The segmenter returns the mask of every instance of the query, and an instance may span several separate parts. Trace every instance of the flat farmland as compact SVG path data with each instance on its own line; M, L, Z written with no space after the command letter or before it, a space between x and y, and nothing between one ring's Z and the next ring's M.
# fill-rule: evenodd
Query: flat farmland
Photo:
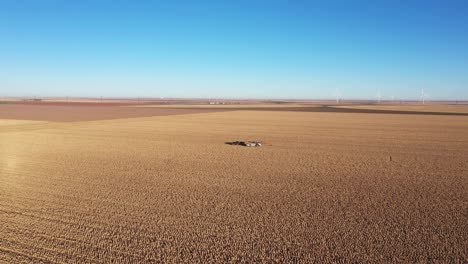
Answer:
M126 103L106 103L102 104L96 103L68 103L64 102L48 103L33 103L29 104L21 103L0 104L0 119L36 120L60 122L73 122L84 121L117 119L141 117L161 116L185 114L202 113L221 111L226 111L222 109L175 109L153 108L147 108L125 107Z
M365 109L376 110L399 111L407 111L428 112L456 113L463 113L468 114L468 104L464 103L454 104L456 103L448 104L433 104L429 103L425 104L388 104L382 103L384 104L362 105L354 105L342 106L336 105L336 107L346 108L353 109Z
M2 115L0 121L0 262L25 263L56 262L60 263L217 262L401 262L463 262L468 260L468 116L383 114L234 110L229 111L191 112L176 115L138 116L100 116L99 120L81 119L50 119L37 117ZM248 148L223 144L229 140L261 140L266 144L260 148Z

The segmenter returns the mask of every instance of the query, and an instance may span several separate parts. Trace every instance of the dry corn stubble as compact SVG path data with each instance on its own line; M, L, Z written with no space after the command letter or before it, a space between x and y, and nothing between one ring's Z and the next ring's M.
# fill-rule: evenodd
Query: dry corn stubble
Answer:
M2 123L0 130L0 262L113 262L190 261L194 262L225 261L265 261L298 262L347 260L380 262L401 261L463 261L467 259L468 185L468 117L324 113L261 112L234 111L230 112L57 124L53 123L30 124ZM223 144L238 139L260 140L270 143L261 148L245 148Z

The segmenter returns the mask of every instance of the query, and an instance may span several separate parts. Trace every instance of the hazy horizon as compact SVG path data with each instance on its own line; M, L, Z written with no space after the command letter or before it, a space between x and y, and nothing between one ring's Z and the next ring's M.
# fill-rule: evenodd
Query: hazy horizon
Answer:
M336 102L337 98L280 98L282 97L274 98L248 97L152 97L148 96L130 97L106 96L40 96L36 95L30 96L4 96L0 94L0 100L4 99L19 100L33 100L37 99L42 100L56 100L60 101L73 100L104 100L102 101L111 100L123 100L134 101L138 100L142 101L175 100L175 101L180 100L209 100L214 101L218 100L223 101L267 101L277 101L292 102L297 101L324 102L329 101ZM423 103L420 98L411 99L397 98L391 98L387 99L383 98L379 101L389 103L393 102L397 103L402 102L409 102ZM378 98L356 98L352 99L339 99L339 103L350 102L379 102ZM452 99L438 100L425 98L425 104L432 102L434 103L443 102L455 102L464 103L468 102L468 99L459 99L461 100Z
M423 88L428 100L468 101L468 16L468 4L457 2L376 3L372 1L354 1L350 3L287 1L240 1L232 2L206 1L191 3L180 1L163 2L141 1L137 3L130 1L7 1L0 2L0 57L0 96L7 97L80 97L135 98L139 97L261 99L283 99L330 100L339 97L344 100L375 100L380 96L382 100L419 100Z

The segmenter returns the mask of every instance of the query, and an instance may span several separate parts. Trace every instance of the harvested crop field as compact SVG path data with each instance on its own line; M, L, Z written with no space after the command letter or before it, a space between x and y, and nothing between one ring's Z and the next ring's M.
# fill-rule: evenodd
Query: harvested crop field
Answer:
M345 105L337 104L333 105L327 104L281 104L277 105L271 104L257 104L248 105L132 105L126 106L132 108L148 108L171 109L177 109L210 110L224 110L265 111L283 111L306 112L349 113L372 114L382 114L425 115L443 115L468 116L468 105L462 105L458 107L452 107L449 105L437 105L427 106L407 105L403 106L397 105L385 105L365 104L359 105L353 104Z
M341 113L243 110L182 115L139 117L122 119L73 122L52 122L23 115L20 119L45 121L26 121L0 120L0 262L14 263L43 262L87 263L128 262L285 262L464 262L468 260L468 116ZM234 140L258 140L266 143L260 148L248 148L223 144Z
M340 106L338 105L335 107L350 109L362 109L375 110L394 111L429 112L454 113L461 113L468 114L468 103L436 104L424 104L418 103L420 104L391 104L355 105Z
M82 103L39 103L34 104L16 103L0 105L0 119L38 120L60 122L72 122L98 120L116 119L140 117L161 116L200 113L204 113L222 111L226 111L221 109L175 109L153 108L138 108L122 107L126 104L113 104L107 103L103 104L95 103L90 103L86 104Z

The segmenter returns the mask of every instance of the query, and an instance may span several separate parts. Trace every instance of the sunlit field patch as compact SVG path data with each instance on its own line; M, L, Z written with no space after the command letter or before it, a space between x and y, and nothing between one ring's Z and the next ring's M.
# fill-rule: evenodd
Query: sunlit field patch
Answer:
M231 111L182 115L146 117L66 123L46 123L7 131L8 125L30 124L30 121L0 120L0 127L0 250L0 262L131 262L238 261L323 262L344 259L378 262L438 260L445 261L466 259L468 246L466 241L468 170L466 159L468 152L467 116L434 116L254 111ZM260 148L235 147L224 143L238 139L253 139L267 143Z

